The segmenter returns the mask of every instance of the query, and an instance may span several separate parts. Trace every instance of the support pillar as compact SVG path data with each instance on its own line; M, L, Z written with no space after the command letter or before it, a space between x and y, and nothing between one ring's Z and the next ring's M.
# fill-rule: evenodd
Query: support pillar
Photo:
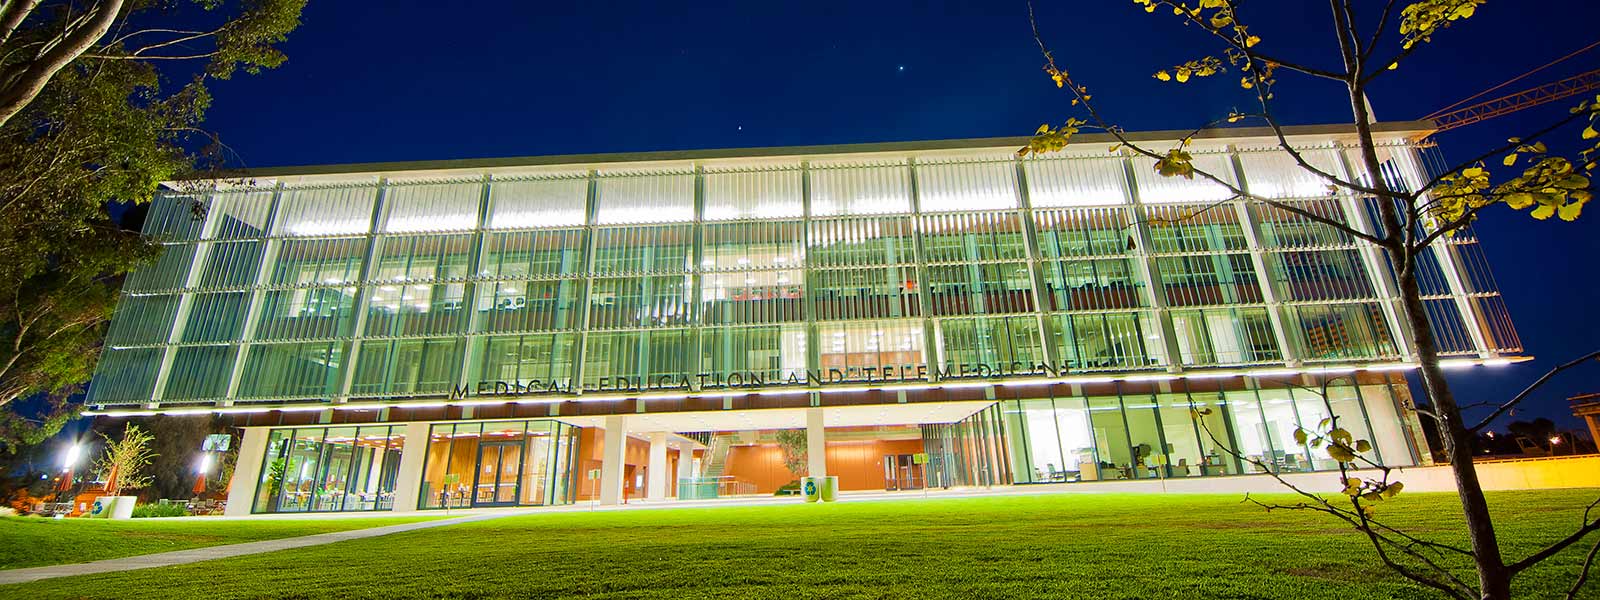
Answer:
M826 449L824 419L824 409L819 407L806 408L807 438L807 457L808 475L814 477L826 476Z
M430 424L423 422L406 423L404 431L405 441L397 474L394 493L393 512L399 513L418 511L421 499L421 490L423 470L430 440L429 436Z
M650 442L647 471L647 484L646 497L650 500L664 500L667 496L668 482L667 449L668 432L653 432L650 436Z
M265 427L244 428L244 435L239 448L235 469L229 487L229 493L224 513L228 517L243 516L251 514L265 456L269 428Z
M626 417L619 415L606 416L603 427L604 433L599 504L604 505L616 505L621 504L624 485L624 466L627 436L626 427Z

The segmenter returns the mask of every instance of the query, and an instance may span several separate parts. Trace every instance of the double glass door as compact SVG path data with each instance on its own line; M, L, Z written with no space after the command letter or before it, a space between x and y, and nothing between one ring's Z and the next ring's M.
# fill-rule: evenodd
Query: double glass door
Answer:
M886 491L907 490L915 490L924 488L922 465L915 464L913 454L902 454L896 455L890 454L883 457L884 474Z
M524 441L485 442L479 445L478 467L474 484L473 506L508 506L517 504Z

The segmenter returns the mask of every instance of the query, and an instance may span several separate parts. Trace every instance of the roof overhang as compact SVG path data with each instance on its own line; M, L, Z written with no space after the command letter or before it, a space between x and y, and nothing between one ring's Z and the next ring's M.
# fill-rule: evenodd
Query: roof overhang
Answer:
M481 176L489 174L570 170L578 168L663 168L686 167L709 161L738 166L782 159L802 159L824 156L831 158L889 159L943 152L957 153L986 150L1009 153L1028 144L1029 136L825 145L606 153L312 165L257 168L227 172L203 179L213 181L246 180L260 186L261 181L288 180L309 184L359 181L370 182L382 178L441 178ZM1176 141L1190 135L1197 145L1226 143L1245 146L1278 145L1280 132L1269 127L1227 127L1198 130L1176 130L1128 132L1123 135L1130 141L1143 142ZM1292 143L1354 143L1358 135L1353 124L1283 126L1281 134ZM1436 128L1432 121L1374 122L1370 130L1381 138L1415 140L1429 136ZM1109 133L1087 133L1074 136L1072 146L1095 149L1118 141ZM168 187L200 181L167 182Z

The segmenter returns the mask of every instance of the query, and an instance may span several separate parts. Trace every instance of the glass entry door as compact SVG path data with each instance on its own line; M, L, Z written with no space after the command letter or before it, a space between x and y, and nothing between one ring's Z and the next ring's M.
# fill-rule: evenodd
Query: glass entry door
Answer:
M478 467L474 484L473 506L509 506L517 504L522 457L524 445L523 441L485 442L479 445Z
M921 465L915 464L913 455L908 454L890 455L883 456L885 487L886 491L907 490L923 489L923 482L920 476Z

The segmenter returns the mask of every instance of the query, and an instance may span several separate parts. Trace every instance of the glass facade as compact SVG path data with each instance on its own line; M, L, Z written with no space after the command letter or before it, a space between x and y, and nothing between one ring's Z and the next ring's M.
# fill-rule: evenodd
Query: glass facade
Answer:
M1407 360L1392 267L1378 249L1306 215L1378 234L1373 201L1331 190L1276 149L1244 138L1198 140L1189 148L1197 167L1282 206L1240 200L1205 179L1160 178L1146 158L1083 146L1041 157L953 142L741 156L726 152L600 158L593 164L422 166L389 174L292 174L248 186L160 193L150 206L143 232L166 251L127 277L88 396L92 410L233 412L266 420L266 453L247 503L255 513L559 505L599 490L586 472L602 462L594 440L604 416L690 414L854 405L981 402L987 409L922 419L904 415L894 461L927 454L920 485L953 486L1197 477L1325 470L1337 465L1293 442L1295 432L1330 418L1373 445L1371 457L1396 466L1419 461L1417 423L1403 385L1377 372ZM1426 312L1445 356L1486 361L1522 351L1476 237L1465 230L1422 254L1417 269ZM1381 175L1396 189L1413 189L1438 169L1436 151L1385 133ZM1350 153L1328 134L1295 135L1305 160L1330 173L1352 177ZM1348 370L1361 373L1323 397L1285 383ZM404 425L336 423L373 418L413 423L407 474L400 473ZM635 479L644 464L638 436L625 444Z
M495 506L544 506L572 503L577 492L574 485L579 428L558 421L535 420L531 421L501 421L435 424L431 426L422 476L418 508L461 508Z
M1264 466L1275 473L1335 470L1339 466L1322 452L1295 444L1294 432L1299 429L1315 430L1323 419L1337 417L1337 424L1374 447L1364 457L1393 466L1413 465L1419 460L1398 411L1398 403L1387 385L1329 385L1327 399L1307 389L1245 389L1221 391L1131 392L1126 389L1110 395L1070 396L1007 400L999 402L1009 445L1010 468L1017 484L1217 476L1262 472Z
M253 513L376 511L392 509L399 467L406 440L401 426L378 425L274 429L268 434L267 449L254 499Z
M756 161L731 158L636 169L587 169L435 180L345 178L157 197L144 230L167 248L158 261L129 275L89 397L91 406L162 404L315 404L357 399L437 398L487 382L515 382L552 393L815 385L879 379L930 379L1398 360L1401 354L1387 264L1373 248L1293 211L1230 200L1216 184L1154 175L1147 160L1116 154L1063 154L1019 160L1006 151L929 152ZM1421 267L1428 311L1448 355L1488 356L1521 350L1471 234L1442 241ZM1363 227L1372 222L1370 203L1328 192L1278 151L1222 145L1193 148L1197 166L1310 213ZM1426 173L1430 154L1396 141L1384 146L1386 175L1402 186ZM1334 173L1346 173L1344 149L1311 143L1306 159Z

